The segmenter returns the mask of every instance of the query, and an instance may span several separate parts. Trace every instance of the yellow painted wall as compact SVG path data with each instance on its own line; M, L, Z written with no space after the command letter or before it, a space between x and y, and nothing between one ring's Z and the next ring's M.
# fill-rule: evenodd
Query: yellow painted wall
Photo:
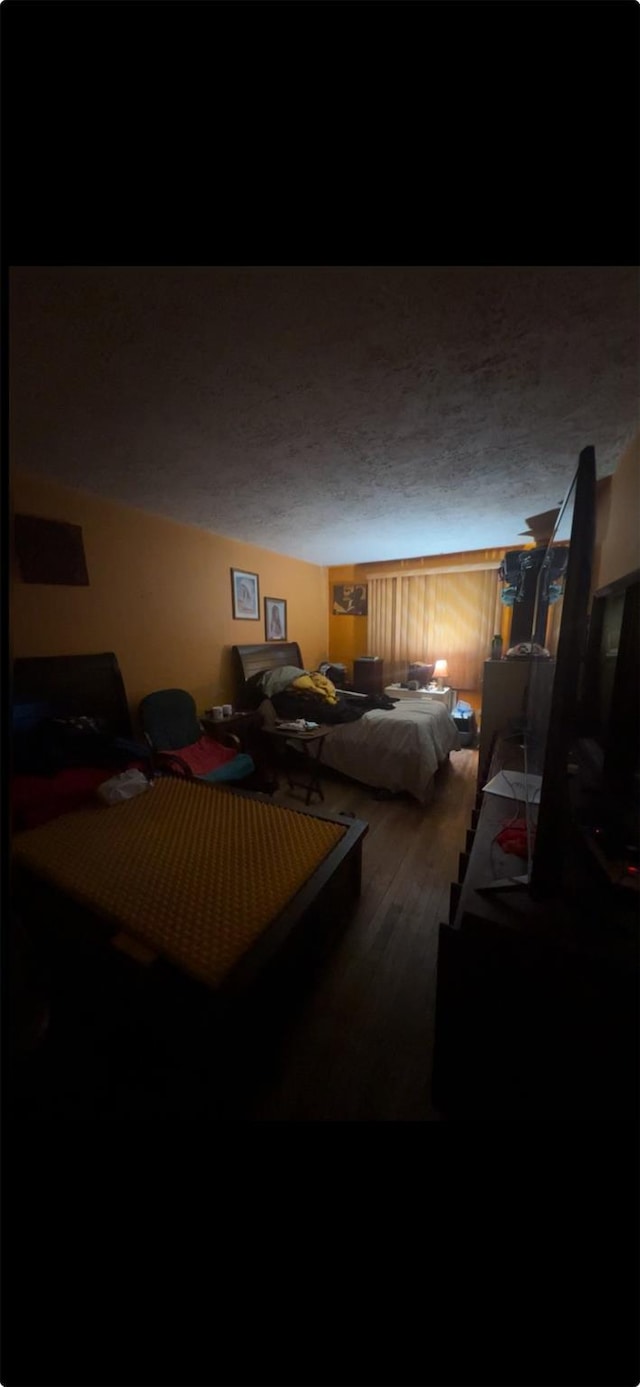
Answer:
M596 534L593 591L617 579L640 568L640 433L638 433L624 452L614 474L598 485Z
M88 588L23 583L12 562L10 643L12 657L115 651L133 712L145 694L163 687L183 687L194 695L199 709L233 698L230 646L264 642L264 596L287 600L288 638L299 642L304 662L315 668L327 655L326 569L156 516L30 475L15 471L11 483L12 511L81 525L90 582ZM259 573L260 621L232 620L230 567Z
M343 663L347 666L347 678L351 679L353 671L353 659L369 653L367 646L368 618L363 616L333 615L333 584L348 584L362 581L360 574L363 566L355 565L332 566L328 571L329 575L328 602L329 657L332 662Z

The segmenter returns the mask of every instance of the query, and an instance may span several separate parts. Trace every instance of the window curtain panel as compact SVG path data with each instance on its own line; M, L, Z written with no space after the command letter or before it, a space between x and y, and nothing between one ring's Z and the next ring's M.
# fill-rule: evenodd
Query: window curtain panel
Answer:
M478 689L481 684L483 662L490 656L492 635L501 629L502 611L498 573L495 569L445 574L369 578L369 648L385 660L385 676L389 682L406 680L409 665L414 662L433 663L443 657L448 661L450 686L455 689Z

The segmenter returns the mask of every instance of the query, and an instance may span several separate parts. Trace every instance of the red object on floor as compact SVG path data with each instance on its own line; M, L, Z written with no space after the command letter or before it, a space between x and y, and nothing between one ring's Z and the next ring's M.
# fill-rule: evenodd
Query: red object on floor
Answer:
M495 842L501 847L504 852L510 853L526 859L528 855L529 848L527 834L526 819L517 819L507 825L496 835ZM530 835L532 848L535 840L535 826L531 824Z

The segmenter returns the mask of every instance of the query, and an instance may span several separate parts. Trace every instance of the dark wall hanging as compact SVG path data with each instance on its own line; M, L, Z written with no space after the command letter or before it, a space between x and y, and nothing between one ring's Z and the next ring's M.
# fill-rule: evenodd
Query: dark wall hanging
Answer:
M21 576L25 583L68 585L89 585L89 581L81 526L17 513L14 518L14 535L16 555Z
M340 615L367 616L367 585L362 583L357 585L333 585L333 614Z

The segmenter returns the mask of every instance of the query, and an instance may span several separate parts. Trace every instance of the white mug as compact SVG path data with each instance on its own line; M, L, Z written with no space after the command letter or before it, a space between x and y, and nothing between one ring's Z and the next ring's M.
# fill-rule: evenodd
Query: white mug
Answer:
M215 706L211 709L213 720L217 721L222 719L224 715L222 706Z
M233 705L226 703L228 704L223 705L223 713L224 717L230 717L233 713Z

